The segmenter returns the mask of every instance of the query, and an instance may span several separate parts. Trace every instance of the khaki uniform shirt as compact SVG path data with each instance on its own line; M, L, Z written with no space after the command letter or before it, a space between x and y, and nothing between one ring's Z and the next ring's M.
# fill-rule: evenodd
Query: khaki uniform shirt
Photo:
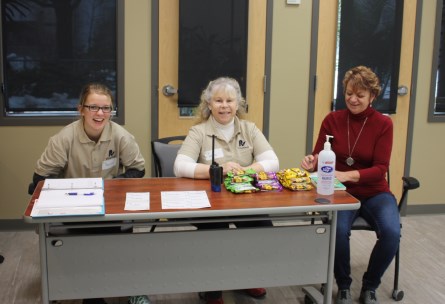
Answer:
M110 122L106 125L98 142L97 143L89 139L83 128L83 120L81 119L66 126L57 134L51 137L47 146L41 157L37 162L35 173L45 177L52 176L62 178L97 177L101 177L106 179L115 177L122 173L124 169L136 169L140 171L144 170L145 166L145 162L143 157L133 135L116 123Z
M235 116L234 127L234 134L228 142L219 131L212 119L208 119L207 121L192 127L189 132L178 153L185 155L197 161L197 163L212 164L212 135L215 135L215 161L220 164L230 161L238 162L241 166L246 167L252 164L255 160L255 156L269 150L273 150L271 146L261 131L256 126L253 122L239 119Z

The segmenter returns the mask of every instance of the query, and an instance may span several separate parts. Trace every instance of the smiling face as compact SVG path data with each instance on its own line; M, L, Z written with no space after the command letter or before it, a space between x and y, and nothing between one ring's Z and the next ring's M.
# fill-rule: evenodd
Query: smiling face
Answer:
M85 131L88 136L91 140L97 141L100 137L102 132L106 125L109 121L111 116L111 112L105 113L101 108L96 112L90 110L87 106L94 106L102 107L107 106L112 107L112 101L109 95L99 94L95 92L91 92L86 98L83 105L79 105L79 110L80 114L83 118L83 122Z
M218 123L225 125L230 123L236 115L238 108L238 101L236 98L236 94L230 90L221 88L215 91L208 105L212 115Z
M346 105L349 110L352 114L357 114L362 112L367 109L370 104L371 104L375 97L371 93L369 90L357 88L358 87L353 87L352 82L349 82L346 87L345 94L345 99Z

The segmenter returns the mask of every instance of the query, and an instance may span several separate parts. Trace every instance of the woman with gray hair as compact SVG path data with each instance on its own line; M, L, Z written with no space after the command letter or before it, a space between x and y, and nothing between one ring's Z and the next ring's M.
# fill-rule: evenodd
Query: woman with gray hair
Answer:
M179 151L174 164L174 171L176 176L189 178L206 179L210 178L209 170L212 163L212 140L214 134L215 140L214 159L223 169L223 175L232 172L244 171L250 168L258 172L263 171L279 171L279 159L263 134L253 123L240 118L245 111L246 103L242 96L240 86L236 80L228 77L222 77L212 81L202 93L198 116L198 123L191 128ZM212 291L199 294L208 304L223 304L222 291ZM273 226L270 220L258 220L257 221L239 222L233 223L238 227ZM195 224L200 229L222 229L230 227L228 222L208 223ZM262 288L251 288L244 291L254 298L263 298L266 294L266 290Z
M209 179L209 170L212 160L212 135L215 135L215 159L223 168L224 176L230 171L234 172L251 168L258 172L263 171L279 171L279 160L272 148L263 134L254 123L241 119L245 112L246 102L242 96L240 86L236 80L228 77L222 77L211 81L201 95L201 101L198 111L198 124L191 128L178 153L174 166L175 176L182 177L204 179Z

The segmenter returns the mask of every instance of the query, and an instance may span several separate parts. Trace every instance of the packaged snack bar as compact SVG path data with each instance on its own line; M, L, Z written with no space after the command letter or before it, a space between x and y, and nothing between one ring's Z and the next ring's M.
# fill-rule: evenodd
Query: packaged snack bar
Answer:
M255 187L249 182L244 182L240 183L232 183L226 184L226 189L234 193L253 193L259 191L259 189Z
M291 190L300 190L305 191L310 190L314 188L311 181L308 171L298 168L291 168L289 169L285 169L281 170L276 174L278 179L282 186Z
M254 180L253 176L257 173L252 169L248 169L244 171L242 170L235 172L229 172L224 180L224 184L227 190L236 193L252 193L260 190L252 184Z
M262 191L281 191L283 188L279 181L276 179L269 179L267 180L260 180L256 181L254 185Z
M262 171L257 173L253 175L254 179L254 183L253 184L262 191L281 191L282 187L279 181L278 180L275 172L266 172Z
M253 175L254 179L259 181L260 180L276 180L277 178L276 173L274 172L266 172L262 171L262 172L257 173Z

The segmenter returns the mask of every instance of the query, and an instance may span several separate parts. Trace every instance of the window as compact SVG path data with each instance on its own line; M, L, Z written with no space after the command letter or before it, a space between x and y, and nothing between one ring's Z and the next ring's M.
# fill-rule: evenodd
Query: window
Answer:
M115 94L115 105L114 120L123 124L124 111L123 102L123 80L120 72L123 65L123 54L118 47L123 40L121 27L123 27L123 1L113 0L77 0L65 1L43 0L1 0L1 62L2 70L0 75L1 87L0 103L2 112L0 118L0 125L52 125L69 123L78 115L77 105L81 89L87 82L100 82L106 84Z
M242 92L246 92L247 58L248 28L248 14L249 8L247 0L226 1L194 0L181 0L179 4L180 19L179 30L179 78L178 107L195 107L199 105L202 90L207 86L208 82L218 77L227 76L234 78L239 82Z
M336 81L333 110L342 109L346 107L344 99L342 80L347 70L358 65L364 65L372 69L380 79L382 92L373 103L373 107L384 114L396 114L401 43L403 12L403 1L397 0L362 0L358 1L342 0L339 3L339 18L337 44Z
M436 26L434 47L432 71L430 95L430 101L428 122L445 122L445 41L444 37L445 31L445 17L444 4L445 0L437 0L436 19Z

